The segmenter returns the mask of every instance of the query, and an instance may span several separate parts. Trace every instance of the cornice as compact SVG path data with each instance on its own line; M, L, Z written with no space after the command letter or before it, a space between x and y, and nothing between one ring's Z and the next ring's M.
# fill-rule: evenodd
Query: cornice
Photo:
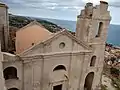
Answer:
M23 58L21 59L25 61L26 60L32 60L37 59L41 60L53 57L61 57L73 55L80 55L91 54L92 51L80 51L82 52L78 51L80 52L77 51L75 52L58 52L52 53L40 54L28 56L24 56L20 58Z

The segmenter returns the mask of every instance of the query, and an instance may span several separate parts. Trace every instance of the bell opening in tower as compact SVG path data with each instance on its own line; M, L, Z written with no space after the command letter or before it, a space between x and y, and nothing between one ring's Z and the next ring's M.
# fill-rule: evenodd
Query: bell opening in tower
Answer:
M103 23L101 21L98 26L98 28L97 32L96 37L100 37L103 27Z

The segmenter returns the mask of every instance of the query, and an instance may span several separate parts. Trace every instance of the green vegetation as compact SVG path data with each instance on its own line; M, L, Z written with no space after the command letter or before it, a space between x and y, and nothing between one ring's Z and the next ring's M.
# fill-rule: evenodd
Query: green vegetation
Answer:
M111 75L115 77L119 77L119 72L120 74L119 69L115 68L111 67L113 68L110 68Z
M108 90L106 85L101 85L101 90Z
M48 30L53 33L57 32L58 31L62 30L62 28L58 26L57 25L47 21L43 20L36 20L41 24Z
M118 78L112 77L112 83L111 84L117 89L115 90L120 90L120 79Z

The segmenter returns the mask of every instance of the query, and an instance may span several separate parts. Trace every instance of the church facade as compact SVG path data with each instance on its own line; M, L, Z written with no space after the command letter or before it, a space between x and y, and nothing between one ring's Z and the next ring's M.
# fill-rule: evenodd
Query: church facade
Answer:
M0 31L1 29L0 35L3 37L0 37L1 41L1 51L2 49L5 51L0 53L0 86L0 90L100 90L103 66L104 58L105 45L107 36L108 28L111 20L110 13L108 10L108 3L103 1L100 1L100 5L95 6L94 7L92 3L87 3L85 7L86 8L82 10L80 15L78 15L77 20L76 31L76 35L74 36L66 30L61 31L53 34L48 37L48 38L41 41L32 46L21 53L15 55L5 52L8 48L7 44L8 44L9 31L8 26L9 28L8 23L2 23L4 22L8 22L8 14L7 10L8 8L5 4L1 4L0 7L0 25L1 23ZM3 30L6 34L3 34Z

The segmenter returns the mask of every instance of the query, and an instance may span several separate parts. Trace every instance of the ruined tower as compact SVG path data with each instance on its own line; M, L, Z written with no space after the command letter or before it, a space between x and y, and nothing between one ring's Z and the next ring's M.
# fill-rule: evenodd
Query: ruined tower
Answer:
M8 47L9 37L9 29L8 26L9 28L9 24L8 20L9 22L8 17L8 8L5 4L1 3L0 4L0 34L1 46L1 50L4 51L8 51Z
M98 88L100 86L101 82L101 76L103 68L104 56L105 47L106 41L108 30L108 29L110 22L111 18L110 13L108 10L108 3L104 1L100 1L100 5L98 5L94 7L92 3L87 3L84 10L82 10L80 16L79 14L77 20L76 37L80 40L82 40L87 43L93 48L93 52L88 63L90 64L88 65L90 66L86 66L86 72L83 72L82 74L84 78L85 76L85 82L80 86L84 85L84 90L99 90L95 88ZM87 65L87 63L85 64ZM81 90L83 90L82 88Z

